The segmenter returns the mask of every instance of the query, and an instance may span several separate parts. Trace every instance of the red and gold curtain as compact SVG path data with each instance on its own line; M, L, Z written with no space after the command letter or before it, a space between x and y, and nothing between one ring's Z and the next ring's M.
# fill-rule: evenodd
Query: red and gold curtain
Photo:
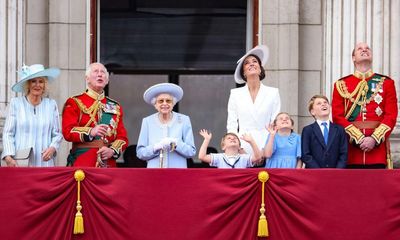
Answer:
M266 169L270 177L266 184L265 194L266 210L270 236L266 238L257 238L257 231L261 198L261 185L257 177L260 169L231 170L215 169L83 169L86 178L81 182L81 201L84 224L84 234L73 235L77 196L77 183L74 178L75 168L0 168L0 239L136 239L141 240L218 239L259 239L282 240L292 239L309 240L374 240L378 239L395 240L400 239L400 170L298 170Z

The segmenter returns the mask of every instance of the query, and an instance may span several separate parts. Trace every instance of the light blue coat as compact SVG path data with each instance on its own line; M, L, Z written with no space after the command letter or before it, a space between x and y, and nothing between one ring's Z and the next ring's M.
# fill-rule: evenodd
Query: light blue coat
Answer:
M143 119L137 146L137 157L142 160L147 161L147 168L159 168L160 161L159 156L159 151L155 152L153 151L154 145L162 140L163 138L168 137L177 139L176 150L169 152L164 156L165 167L170 168L187 168L186 158L192 158L196 153L196 146L195 148L191 123L189 117L180 113L172 112L172 120L167 124L162 124L158 117L158 113L153 114Z
M25 96L14 98L12 98L9 106L4 128L3 131L3 151L1 157L2 160L7 155L14 156L17 150L33 147L34 157L34 161L29 163L30 166L43 167L55 166L54 157L47 161L42 161L42 151L50 147L54 147L58 151L60 143L63 139L60 126L59 114L56 102L52 99L47 98L43 98L40 104L35 106L29 103Z

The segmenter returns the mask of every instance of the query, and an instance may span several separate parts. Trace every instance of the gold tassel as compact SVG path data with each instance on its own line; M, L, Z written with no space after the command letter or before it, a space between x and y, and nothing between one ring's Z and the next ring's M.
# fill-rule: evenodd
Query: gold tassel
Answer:
M258 227L258 237L267 237L269 236L268 223L265 214L265 203L264 199L265 187L266 180L267 182L269 178L269 174L265 171L261 171L258 175L258 179L261 183L262 181L262 201L260 211L261 214L259 218Z
M386 144L387 160L387 169L394 169L393 162L391 157L390 142L389 138L387 138L385 142Z
M85 176L84 172L81 170L76 170L74 176L74 177L77 182L77 207L76 205L77 212L75 215L74 227L73 234L83 234L84 232L84 227L83 216L81 212L82 208L80 198L80 182L84 180Z
M394 168L393 165L393 161L391 159L391 155L389 152L387 155L387 168L389 169L393 169Z

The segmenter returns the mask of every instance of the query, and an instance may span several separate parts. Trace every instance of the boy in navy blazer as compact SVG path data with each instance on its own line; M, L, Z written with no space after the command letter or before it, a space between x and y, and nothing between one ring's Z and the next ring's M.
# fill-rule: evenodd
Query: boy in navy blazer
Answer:
M329 121L330 109L329 101L326 96L320 95L315 95L310 99L308 107L310 113L315 118L315 122L303 128L301 139L302 150L302 154L301 158L304 163L306 168L345 168L347 160L347 136L343 127Z

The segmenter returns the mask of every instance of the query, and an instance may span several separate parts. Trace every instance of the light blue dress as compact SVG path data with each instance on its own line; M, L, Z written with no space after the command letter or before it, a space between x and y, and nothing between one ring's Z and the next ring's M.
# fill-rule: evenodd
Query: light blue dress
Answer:
M172 120L167 124L162 124L158 117L159 113L153 114L143 119L137 146L137 157L142 160L147 161L147 168L159 168L160 162L159 151L155 152L153 150L155 144L159 142L164 138L168 137L177 139L176 149L174 151L166 153L164 157L164 168L187 168L187 158L192 158L196 153L191 123L189 117L183 114L172 112Z
M296 168L298 158L302 157L301 156L301 139L300 135L292 132L289 136L282 136L277 133L275 136L273 147L273 152L271 158L267 159L265 168ZM268 143L269 135L267 141Z
M63 137L61 132L58 108L56 103L53 99L43 98L40 104L34 107L25 96L15 98L12 98L9 106L4 128L3 129L3 151L1 157L2 160L7 155L14 156L17 150L33 147L34 157L34 161L29 163L29 166L44 167L50 167L55 165L54 161L54 157L48 161L42 161L42 151L50 147L54 147L57 152Z
M211 154L211 159L210 166L213 166L219 168L248 168L253 167L253 164L251 160L251 155L249 154L237 154L239 155L229 157L223 153L218 153L214 154Z

